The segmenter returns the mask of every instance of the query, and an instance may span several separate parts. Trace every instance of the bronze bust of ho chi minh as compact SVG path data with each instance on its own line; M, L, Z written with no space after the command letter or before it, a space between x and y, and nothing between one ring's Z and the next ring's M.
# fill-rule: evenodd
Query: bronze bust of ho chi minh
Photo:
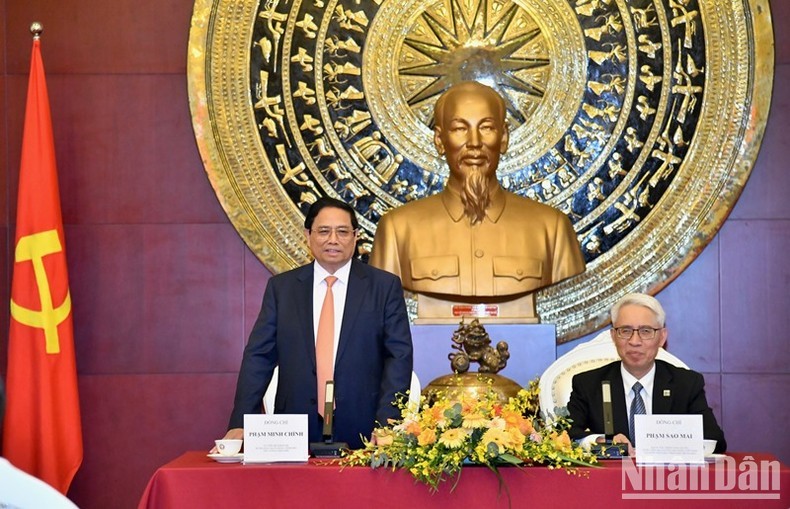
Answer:
M492 89L473 80L452 85L437 101L434 113L434 144L449 166L450 172L446 187L438 194L409 203L385 214L379 222L370 259L371 264L400 276L405 289L418 294L418 323L457 323L460 316L472 316L488 322L531 323L537 322L533 292L585 271L585 263L574 231L568 218L556 209L505 190L496 177L500 156L506 152L508 141L505 101Z

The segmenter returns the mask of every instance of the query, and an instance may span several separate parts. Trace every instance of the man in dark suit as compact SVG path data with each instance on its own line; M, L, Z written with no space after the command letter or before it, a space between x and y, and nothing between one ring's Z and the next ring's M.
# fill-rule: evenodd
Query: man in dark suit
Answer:
M726 451L726 440L705 397L703 376L697 372L677 367L655 358L659 350L666 342L668 334L665 324L665 313L660 303L653 297L643 294L628 294L617 302L611 310L612 329L611 334L621 360L574 376L572 382L572 393L567 407L572 421L570 436L588 443L603 441L604 427L602 381L610 380L614 427L613 442L626 444L633 455L630 413L661 414L699 414L703 416L704 438L717 440L715 453Z
M315 262L272 277L267 285L260 312L245 349L238 379L234 405L226 438L243 438L243 415L250 413L261 413L263 395L271 379L274 368L279 365L279 375L274 413L308 414L310 442L321 442L322 434L319 404L321 362L316 363L316 346L323 303L327 293L332 293L335 319L332 328L334 348L330 344L329 367L335 385L334 439L355 448L362 445L360 435L370 437L376 422L386 426L388 418L399 418L399 411L393 404L397 394L405 394L410 385L413 364L410 328L401 283L398 277L353 259L359 225L353 209L343 201L322 197L310 207L304 223L306 236Z

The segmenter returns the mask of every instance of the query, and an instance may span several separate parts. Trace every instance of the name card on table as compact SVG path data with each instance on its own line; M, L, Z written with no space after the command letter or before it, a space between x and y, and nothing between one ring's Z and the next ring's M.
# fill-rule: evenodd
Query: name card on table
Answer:
M309 456L308 449L308 416L303 414L244 414L244 463L296 462L307 462Z
M703 419L701 415L653 414L655 415L635 415L636 461L637 465L652 464L704 464Z

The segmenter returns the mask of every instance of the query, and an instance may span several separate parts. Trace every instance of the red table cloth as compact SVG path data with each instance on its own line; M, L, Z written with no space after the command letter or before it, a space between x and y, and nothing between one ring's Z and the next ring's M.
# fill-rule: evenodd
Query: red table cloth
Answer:
M636 467L628 460L607 460L598 468L582 468L576 476L542 467L503 467L499 469L504 484L501 488L496 475L484 466L465 466L454 490L455 477L443 483L436 494L414 480L408 472L360 467L343 468L326 460L311 460L305 464L271 464L263 465L219 464L208 458L205 452L188 452L155 471L145 491L137 509L264 508L396 508L401 509L478 507L482 508L557 507L601 508L630 507L716 508L739 507L790 507L790 468L771 455L738 453L704 467Z

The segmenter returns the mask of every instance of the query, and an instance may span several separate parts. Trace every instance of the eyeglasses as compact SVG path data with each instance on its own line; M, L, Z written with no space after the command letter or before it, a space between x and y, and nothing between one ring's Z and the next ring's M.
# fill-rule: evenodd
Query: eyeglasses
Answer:
M310 232L315 235L320 239L324 240L329 238L333 232L333 230L339 240L348 240L351 236L355 234L358 230L343 226L338 227L320 227L316 229L311 229Z
M655 339L658 331L662 330L665 327L655 328L646 326L642 326L638 328L627 326L622 327L616 327L614 328L617 338L623 340L630 340L636 330L640 339L644 341L650 341Z

